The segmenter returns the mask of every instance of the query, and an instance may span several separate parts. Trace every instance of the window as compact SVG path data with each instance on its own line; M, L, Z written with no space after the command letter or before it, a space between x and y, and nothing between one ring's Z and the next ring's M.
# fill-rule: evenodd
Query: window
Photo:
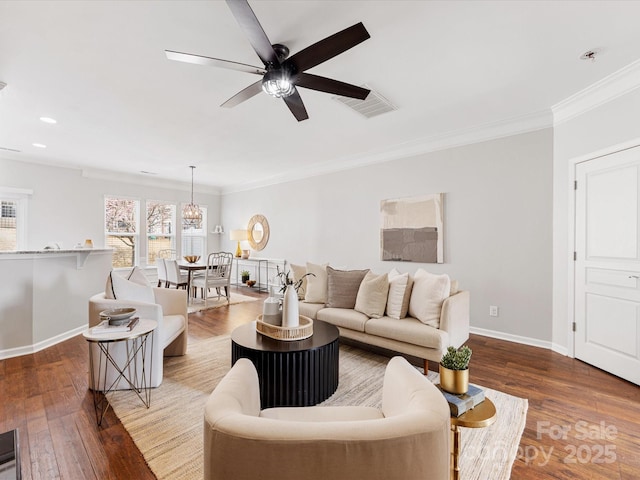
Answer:
M16 215L17 205L17 201L13 200L1 200L0 227L0 250L8 251L17 250L18 246L17 220Z
M200 225L195 225L186 220L182 219L182 236L181 240L182 246L181 250L182 256L189 255L198 255L204 258L207 253L207 247L206 243L207 239L207 207L199 206L203 214L203 219Z
M172 204L161 202L148 201L146 205L147 217L147 265L154 265L158 251L168 249L175 250L175 228L176 206Z
M7 187L0 187L0 251L6 251L23 250L27 248L26 243L26 232L27 204L29 197L33 194L32 190L22 189Z
M139 200L110 197L105 197L105 245L114 249L112 265L115 268L131 267L137 265L139 228L138 226L139 210Z

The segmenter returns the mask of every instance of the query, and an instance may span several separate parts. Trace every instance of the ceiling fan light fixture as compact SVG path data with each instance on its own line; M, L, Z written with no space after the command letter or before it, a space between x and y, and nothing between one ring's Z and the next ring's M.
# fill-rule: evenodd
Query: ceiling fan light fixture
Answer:
M262 82L262 88L264 92L276 98L282 98L287 97L293 94L295 90L295 85L291 82L290 75L284 69L280 68L278 69L270 69L264 76Z

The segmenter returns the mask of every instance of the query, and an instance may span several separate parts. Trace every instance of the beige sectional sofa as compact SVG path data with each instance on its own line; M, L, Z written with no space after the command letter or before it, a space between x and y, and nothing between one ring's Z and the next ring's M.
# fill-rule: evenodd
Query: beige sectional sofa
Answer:
M292 265L294 277L299 279L305 273L312 273L316 276L307 276L299 294L300 314L335 325L339 329L341 337L424 359L427 370L429 361L439 362L448 346L460 347L469 337L469 318L470 292L457 289L457 282L451 282L447 275L434 275L419 269L414 275L402 274L393 270L390 274L376 275L366 270L336 270L327 265L308 264L304 267ZM367 301L360 301L366 296L367 284L378 283L377 301L379 307L367 307ZM403 290L397 286L399 276L408 279ZM387 288L384 306L381 298L385 296L384 279L387 275ZM325 281L327 285L326 296L321 291Z

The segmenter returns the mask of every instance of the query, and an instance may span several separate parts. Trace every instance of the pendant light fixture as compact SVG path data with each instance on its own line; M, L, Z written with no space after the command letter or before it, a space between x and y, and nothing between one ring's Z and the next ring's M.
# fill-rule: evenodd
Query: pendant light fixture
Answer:
M202 221L203 216L200 207L194 203L193 198L193 193L194 189L193 184L193 178L195 166L190 166L192 179L191 182L191 202L183 208L183 218L187 224L198 228Z

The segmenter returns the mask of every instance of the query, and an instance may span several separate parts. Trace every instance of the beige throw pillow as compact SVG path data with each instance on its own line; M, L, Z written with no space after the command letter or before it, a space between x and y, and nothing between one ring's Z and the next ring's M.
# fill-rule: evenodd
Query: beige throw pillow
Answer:
M300 287L297 292L298 292L298 300L305 300L305 295L307 284L307 277L305 277L306 272L306 266L292 264L290 265L294 283L295 283L302 278L302 283Z
M320 265L307 262L306 265L306 272L312 274L306 277L307 281L305 296L305 302L325 304L327 301L327 272L326 270L328 263Z
M450 280L449 276L445 274L439 275L432 274L419 268L414 277L414 282L409 305L409 314L413 317L428 325L439 328L442 303L445 299L449 297L450 289Z
M329 266L326 268L328 279L327 304L327 308L337 308L354 309L358 292L362 281L369 270L336 270Z
M369 271L362 281L357 294L355 305L355 310L366 315L371 318L379 318L384 315L389 287L388 274L377 275Z
M401 274L395 268L388 274L389 286L388 298L386 308L386 315L395 319L400 319L407 316L413 283L412 279L408 273Z

